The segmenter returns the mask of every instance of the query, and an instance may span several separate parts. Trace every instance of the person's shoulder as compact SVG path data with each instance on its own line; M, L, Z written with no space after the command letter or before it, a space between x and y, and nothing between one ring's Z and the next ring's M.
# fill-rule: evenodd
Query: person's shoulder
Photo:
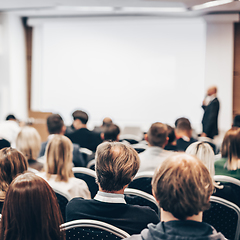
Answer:
M144 216L145 219L149 218L152 219L159 220L159 218L156 212L151 208L147 206L134 205L128 204L127 205L129 213L131 210L132 214L137 213L139 217L140 216Z

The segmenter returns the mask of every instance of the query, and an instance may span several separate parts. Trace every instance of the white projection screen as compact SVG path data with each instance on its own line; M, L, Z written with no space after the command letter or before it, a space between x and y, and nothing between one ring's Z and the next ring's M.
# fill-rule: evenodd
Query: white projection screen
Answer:
M103 118L107 116L112 118L118 126L139 126L146 131L152 123L158 121L173 124L176 118L183 116L188 117L194 126L199 126L202 114L201 105L204 95L205 46L206 42L206 28L204 20L200 18L188 19L166 19L150 17L124 17L92 17L52 19L30 19L28 24L33 26L32 96L31 103L32 110L51 111L62 115L66 123L71 123L71 113L76 109L82 109L88 112L90 119L90 125L100 124Z

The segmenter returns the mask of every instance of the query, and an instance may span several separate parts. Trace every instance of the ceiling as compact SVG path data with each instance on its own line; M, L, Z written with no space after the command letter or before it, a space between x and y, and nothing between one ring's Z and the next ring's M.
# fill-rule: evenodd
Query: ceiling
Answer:
M219 6L210 7L199 10L193 10L192 7L209 2L211 0L139 0L0 0L0 12L14 12L22 16L69 16L85 14L149 14L177 16L196 16L209 14L230 13L240 13L240 1L222 0L213 0L210 2L229 2Z

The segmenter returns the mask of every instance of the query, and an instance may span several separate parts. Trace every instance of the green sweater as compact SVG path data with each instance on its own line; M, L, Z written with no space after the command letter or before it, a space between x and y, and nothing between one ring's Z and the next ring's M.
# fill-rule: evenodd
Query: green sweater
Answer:
M228 170L226 166L225 168L224 166L227 160L227 158L221 158L220 160L216 161L214 165L215 165L215 175L223 175L232 177L237 179L240 180L240 169L234 170Z

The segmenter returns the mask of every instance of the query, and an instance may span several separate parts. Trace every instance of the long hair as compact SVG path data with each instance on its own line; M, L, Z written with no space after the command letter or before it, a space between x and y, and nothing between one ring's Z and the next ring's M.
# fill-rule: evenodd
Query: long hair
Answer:
M61 240L65 239L64 233L60 231L60 226L63 222L57 199L53 191L46 181L40 177L32 173L25 173L15 178L8 189L3 207L2 213L1 228L0 227L1 240Z
M57 174L57 178L55 179L58 181L63 181L67 182L69 178L74 176L72 170L72 153L73 149L72 142L66 137L65 136L56 134L48 143L46 149L46 163L45 170L47 174L47 178L49 178L51 174Z

